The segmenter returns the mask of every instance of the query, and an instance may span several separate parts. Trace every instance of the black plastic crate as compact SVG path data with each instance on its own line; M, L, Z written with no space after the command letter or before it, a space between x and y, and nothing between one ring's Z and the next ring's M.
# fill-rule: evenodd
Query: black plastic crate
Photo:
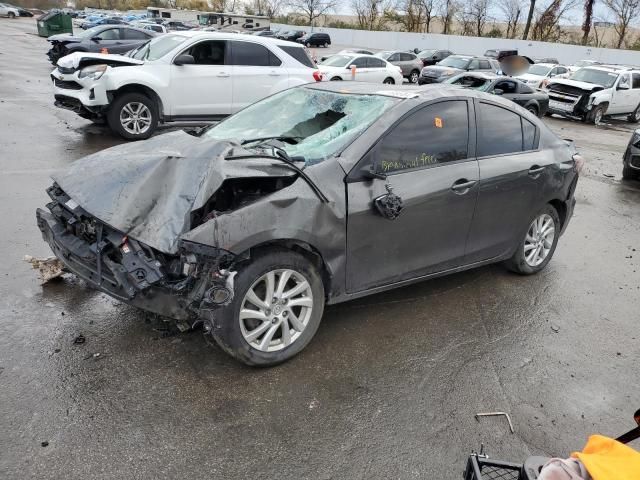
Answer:
M493 460L491 460L483 456L473 454L469 457L465 473L464 480L529 480L524 472L522 464Z

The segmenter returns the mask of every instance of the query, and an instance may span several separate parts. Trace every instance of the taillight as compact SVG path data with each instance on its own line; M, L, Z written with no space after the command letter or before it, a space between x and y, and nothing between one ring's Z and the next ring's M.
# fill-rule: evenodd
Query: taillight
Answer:
M574 161L574 170L578 173L580 173L585 163L585 162L584 158L580 155L576 153L571 157Z
M315 81L320 82L321 82L323 78L323 74L320 71L316 70L313 73L313 77Z

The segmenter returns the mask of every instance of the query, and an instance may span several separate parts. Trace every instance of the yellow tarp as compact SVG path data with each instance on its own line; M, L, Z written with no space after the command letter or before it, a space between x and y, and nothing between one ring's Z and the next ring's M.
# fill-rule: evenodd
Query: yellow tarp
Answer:
M583 463L593 480L640 480L640 453L624 444L610 438L599 435L591 435L582 452L576 452L572 453L572 457L577 458Z

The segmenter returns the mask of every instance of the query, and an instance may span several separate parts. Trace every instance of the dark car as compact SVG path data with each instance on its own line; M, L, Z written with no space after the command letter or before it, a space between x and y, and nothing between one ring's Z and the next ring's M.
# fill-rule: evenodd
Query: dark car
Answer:
M123 25L128 23L123 20L116 18L103 18L94 22L86 22L81 25L81 29L87 30L97 26L108 25Z
M195 27L192 25L190 25L180 21L176 21L170 20L171 21L166 21L162 23L168 30L175 31L186 31L191 30Z
M277 38L290 41L295 41L306 34L306 32L304 31L298 30L295 30L291 31L287 31L277 35Z
M273 31L267 30L261 30L259 31L253 32L252 34L257 36L274 37L275 37L275 33Z
M432 83L440 83L456 75L465 71L470 71L497 72L500 68L500 64L495 60L490 58L459 55L451 55L435 65L423 68L418 82L420 85Z
M70 34L60 34L51 36L47 39L51 44L51 49L46 53L51 62L55 65L58 59L73 52L94 52L99 53L105 49L110 53L121 54L136 48L148 41L156 35L155 32L127 26L102 25L93 28L76 35Z
M297 39L296 41L303 44L308 47L317 46L322 46L326 48L331 44L331 40L329 34L325 33L315 32L313 33L309 33Z
M495 49L492 49L485 51L484 56L495 59L499 61L508 56L518 56L518 50L513 49L507 50Z
M507 99L512 101L523 107L536 116L541 117L547 112L549 103L549 96L543 91L539 90L535 90L524 83L511 77L501 76L489 73L471 72L467 72L456 76L446 81L446 83L502 96Z
M423 66L427 66L436 64L454 53L447 50L423 50L417 53L418 58L423 62Z
M635 130L629 142L623 158L623 164L622 177L625 179L640 179L640 130Z
M535 64L540 63L558 64L560 63L557 58L553 57L541 57L543 58L538 58L534 59Z
M325 305L338 303L469 268L504 261L509 269L522 274L535 274L547 265L572 215L580 160L571 144L558 138L545 124L502 97L446 85L423 89L352 82L327 82L288 89L256 103L195 136L178 130L142 142L112 147L74 162L68 170L54 175L47 209L37 209L37 222L44 238L64 265L90 285L126 303L191 324L201 321L223 350L249 365L272 365L286 360L305 348L318 329Z

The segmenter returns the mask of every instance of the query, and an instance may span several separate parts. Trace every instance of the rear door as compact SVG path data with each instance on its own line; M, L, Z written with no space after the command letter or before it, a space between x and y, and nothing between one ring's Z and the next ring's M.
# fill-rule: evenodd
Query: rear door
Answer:
M367 75L368 81L375 83L382 83L385 79L389 77L389 73L387 69L388 64L383 60L379 58L375 57L367 57L366 61L368 77ZM396 68L395 66L392 68Z
M347 291L355 292L403 281L456 267L463 262L466 240L475 207L479 177L478 166L473 150L475 142L475 129L473 117L469 115L471 100L457 99L437 102L421 107L408 114L388 130L386 134L372 148L350 174L347 180L348 216L347 239ZM396 219L383 215L377 206L390 190L402 199L404 208ZM386 180L365 178L360 173L369 169L388 175Z
M171 86L169 90L172 97L172 109L170 115L174 116L194 118L207 118L212 116L227 115L233 113L233 88L231 67L228 63L229 53L229 42L224 40L205 40L194 44L180 53L192 55L195 61L194 65L183 65L179 66L174 64L170 65L170 78Z
M275 91L284 89L288 87L288 72L282 65L281 59L273 52L263 45L253 42L232 40L231 45L231 59L233 83L233 111L235 112L269 95Z
M553 166L557 163L552 153L538 149L539 132L535 125L512 110L486 101L476 101L476 118L478 125L477 152L480 172L480 180L477 207L469 234L465 263L469 264L498 257L510 251L515 246L534 215L542 207L543 189L553 172Z

